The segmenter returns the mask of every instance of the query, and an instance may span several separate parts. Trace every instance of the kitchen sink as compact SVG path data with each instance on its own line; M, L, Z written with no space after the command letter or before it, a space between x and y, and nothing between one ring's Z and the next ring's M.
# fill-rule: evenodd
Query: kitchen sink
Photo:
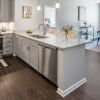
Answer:
M40 39L47 38L49 37L38 35L29 35L32 37Z

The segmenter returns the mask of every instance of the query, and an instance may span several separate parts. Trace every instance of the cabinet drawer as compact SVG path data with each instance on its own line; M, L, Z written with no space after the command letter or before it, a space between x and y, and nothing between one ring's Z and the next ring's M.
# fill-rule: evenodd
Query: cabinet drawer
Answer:
M3 34L3 39L13 38L13 34L5 34L4 36Z
M38 46L38 42L35 41L30 39L26 38L23 37L23 42L24 42L37 47Z
M7 38L5 39L3 39L3 43L12 43L13 40L10 38L11 39Z
M15 35L16 40L19 41L19 40L22 41L23 37L18 35Z
M3 48L3 55L12 54L13 52L12 47L8 47L10 48Z
M4 42L3 47L4 48L13 47L13 44L11 43L7 43L5 44Z

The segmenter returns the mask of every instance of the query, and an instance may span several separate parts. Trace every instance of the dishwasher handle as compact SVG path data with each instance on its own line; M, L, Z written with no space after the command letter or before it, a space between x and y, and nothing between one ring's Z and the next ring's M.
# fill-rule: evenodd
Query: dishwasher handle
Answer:
M40 43L39 46L45 47L51 49L57 50L57 48L46 44Z

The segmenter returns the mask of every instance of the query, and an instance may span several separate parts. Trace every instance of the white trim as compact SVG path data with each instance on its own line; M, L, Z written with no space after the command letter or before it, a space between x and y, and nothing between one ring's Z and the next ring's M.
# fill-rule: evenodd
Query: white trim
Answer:
M57 93L63 97L63 98L78 88L82 85L87 82L87 78L83 78L83 79L79 81L65 90L64 91L59 88L57 89Z
M15 57L16 55L14 52L13 56Z
M7 67L8 66L6 62L2 59L0 59L0 61L3 66L3 67Z

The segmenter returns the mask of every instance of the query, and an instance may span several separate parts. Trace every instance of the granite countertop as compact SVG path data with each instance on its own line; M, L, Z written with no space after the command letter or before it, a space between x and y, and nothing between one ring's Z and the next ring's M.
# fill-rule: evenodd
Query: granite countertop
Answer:
M88 43L91 41L89 40L79 40L78 42L78 39L74 39L66 40L63 38L59 36L48 33L44 36L49 37L47 38L38 39L30 36L30 34L28 34L25 32L15 32L15 34L28 38L38 42L53 46L59 49L64 49L76 46ZM39 34L40 36L40 33L36 33L34 34ZM42 34L41 33L41 35L42 35Z

